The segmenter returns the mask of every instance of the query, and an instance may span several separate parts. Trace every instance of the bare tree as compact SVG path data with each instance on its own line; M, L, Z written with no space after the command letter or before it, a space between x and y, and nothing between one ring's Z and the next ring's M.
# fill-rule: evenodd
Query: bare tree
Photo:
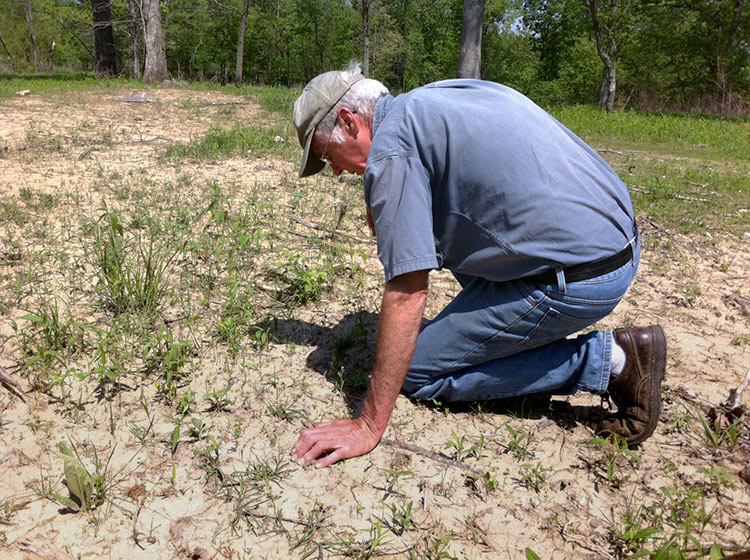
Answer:
M139 21L143 22L141 6L138 4L137 0L128 0L129 11L130 19L128 27L131 43L131 49L133 57L133 76L136 80L141 78L141 71L139 43L139 28L138 23Z
M471 78L480 79L481 70L481 49L483 25L485 5L485 0L463 0L462 25L458 71L458 78Z
M363 35L363 75L369 79L370 46L370 0L362 0Z
M716 65L716 84L721 97L720 101L723 112L728 114L732 100L732 91L728 76L728 69L731 59L740 43L739 33L746 0L733 0L727 3L727 10L732 12L731 20L722 21L719 17L715 18L716 27L721 31L717 42Z
M598 55L604 65L598 103L599 108L604 108L609 112L613 112L616 98L617 80L616 60L619 52L621 38L625 31L631 8L631 0L582 0L589 12L596 41Z
M9 49L8 48L6 43L2 36L2 34L0 34L0 43L7 54L8 56L12 58L12 55Z
M111 16L111 0L92 0L94 36L95 58L95 74L98 76L115 76L117 72L116 54Z
M165 39L162 24L162 18L160 0L143 0L142 8L144 23L144 38L146 54L143 81L148 83L165 81L168 77L165 47Z
M244 4L241 22L238 34L235 77L235 83L239 85L243 80L243 67L244 51L245 37L247 28L250 0L244 0Z
M33 15L31 0L25 0L24 7L25 15L30 38L32 49L33 62L36 68L39 69L38 58L38 52L36 35L34 30Z

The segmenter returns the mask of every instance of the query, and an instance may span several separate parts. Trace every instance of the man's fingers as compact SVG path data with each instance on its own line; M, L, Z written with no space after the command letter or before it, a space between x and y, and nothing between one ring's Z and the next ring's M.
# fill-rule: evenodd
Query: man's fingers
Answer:
M356 420L347 419L325 422L303 430L292 451L291 459L301 466L317 460L317 467L326 467L340 460L362 455L373 449L377 444L380 438L368 431L364 431Z
M320 457L329 451L336 449L337 445L326 442L328 438L325 433L316 432L317 425L315 428L304 430L293 450L291 459L301 465L304 465Z
M308 451L308 452L304 454L302 458L305 464L316 459L331 449L332 448L318 440Z
M343 448L339 448L334 451L321 459L316 463L316 467L320 468L324 468L329 466L338 461L347 457Z

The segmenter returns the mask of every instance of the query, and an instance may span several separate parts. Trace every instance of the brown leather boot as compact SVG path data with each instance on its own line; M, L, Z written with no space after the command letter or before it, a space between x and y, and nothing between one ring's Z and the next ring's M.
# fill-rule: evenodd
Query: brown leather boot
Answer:
M661 385L665 372L667 351L666 338L663 330L658 324L646 327L614 330L615 341L625 350L626 360L624 371L610 382L608 391L617 408L617 412L606 416L599 425L599 432L614 433L624 437L629 446L635 446L649 437L654 431L658 422L661 409Z

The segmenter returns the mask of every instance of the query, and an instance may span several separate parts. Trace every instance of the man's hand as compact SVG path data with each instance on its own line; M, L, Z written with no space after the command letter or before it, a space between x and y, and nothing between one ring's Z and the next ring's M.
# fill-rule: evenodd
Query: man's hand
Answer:
M362 415L356 419L338 420L323 423L304 430L292 450L292 460L301 465L317 460L317 466L326 467L339 460L366 454L378 444L385 430L408 369L417 339L427 296L429 270L421 270L397 276L387 283L381 307L375 359Z
M358 456L366 454L376 447L382 437L382 433L378 433L367 425L361 418L328 421L302 431L300 436L293 449L291 456L292 460L303 466L317 459L316 467L326 467L340 460Z

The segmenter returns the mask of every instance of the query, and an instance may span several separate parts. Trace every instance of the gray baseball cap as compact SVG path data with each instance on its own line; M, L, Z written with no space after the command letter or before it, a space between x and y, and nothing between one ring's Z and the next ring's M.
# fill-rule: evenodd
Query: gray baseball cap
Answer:
M311 145L316 127L351 87L355 83L365 77L359 73L354 73L347 78L345 73L341 71L330 71L317 76L308 83L294 105L293 121L297 132L299 141L304 150L299 173L300 177L310 176L322 170L325 166L325 162L318 158L311 150Z

